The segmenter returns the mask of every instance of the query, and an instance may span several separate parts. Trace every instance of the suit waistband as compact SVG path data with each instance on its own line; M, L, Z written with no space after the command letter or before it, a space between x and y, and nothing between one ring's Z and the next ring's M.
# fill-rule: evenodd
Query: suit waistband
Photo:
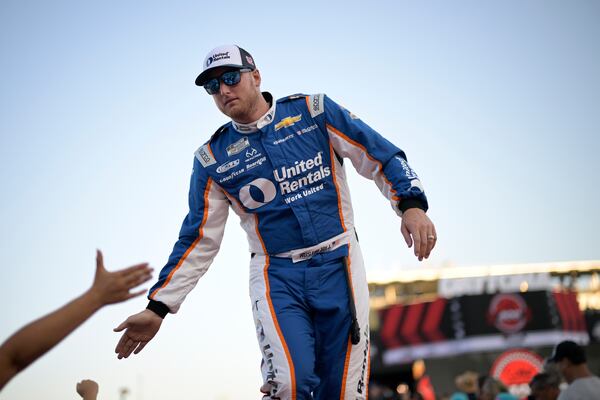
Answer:
M307 260L318 254L333 251L344 245L349 243L354 233L354 228L315 245L309 247L292 250L276 254L272 254L274 257L291 258L294 263Z

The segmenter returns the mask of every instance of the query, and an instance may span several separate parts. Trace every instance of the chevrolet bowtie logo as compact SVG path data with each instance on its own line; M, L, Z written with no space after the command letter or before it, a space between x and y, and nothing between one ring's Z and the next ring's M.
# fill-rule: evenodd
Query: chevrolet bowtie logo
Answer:
M299 114L299 115L291 117L287 117L283 119L275 125L275 131L276 131L282 128L288 127L293 125L301 120L301 114Z

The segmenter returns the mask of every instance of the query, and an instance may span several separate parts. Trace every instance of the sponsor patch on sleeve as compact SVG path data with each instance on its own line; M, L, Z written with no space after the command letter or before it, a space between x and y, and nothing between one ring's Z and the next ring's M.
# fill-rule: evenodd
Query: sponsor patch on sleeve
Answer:
M214 158L209 149L207 144L206 144L202 146L197 150L196 149L195 155L201 164L205 167L215 164L216 162L215 158Z
M324 94L322 93L320 94L310 95L308 101L309 110L311 117L315 117L320 114L324 112Z

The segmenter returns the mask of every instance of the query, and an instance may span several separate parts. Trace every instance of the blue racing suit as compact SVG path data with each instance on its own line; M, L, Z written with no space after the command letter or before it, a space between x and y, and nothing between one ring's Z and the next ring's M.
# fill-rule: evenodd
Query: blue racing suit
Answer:
M253 124L226 123L196 152L189 194L189 210L170 258L149 294L149 308L163 316L168 312L175 313L189 292L208 268L218 251L230 206L240 218L241 225L247 234L250 253L250 296L261 353L264 383L269 399L366 399L369 364L368 289L362 257L354 227L352 206L343 162L346 157L361 175L373 180L399 216L408 208L416 207L427 210L427 200L418 177L408 164L404 153L351 113L324 95L294 95L275 101L266 91L263 95L271 105L269 111ZM348 336L353 315L349 299L354 302L361 340L354 345Z

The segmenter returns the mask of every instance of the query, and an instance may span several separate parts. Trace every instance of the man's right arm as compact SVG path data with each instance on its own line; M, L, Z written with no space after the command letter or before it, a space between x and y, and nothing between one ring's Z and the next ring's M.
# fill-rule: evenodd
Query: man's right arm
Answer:
M205 274L217 253L220 247L228 214L229 203L223 192L208 175L199 161L195 158L189 193L189 212L182 224L178 240L175 245L167 263L160 272L158 281L149 291L149 309L164 317L164 310L175 314L187 295L195 286L200 278ZM164 307L160 306L157 302L162 303Z
M189 212L183 222L179 236L167 263L160 272L158 281L149 291L149 302L147 309L130 317L115 329L116 332L125 330L115 350L121 358L127 358L133 351L136 355L154 337L167 313L176 313L187 295L194 287L210 266L220 247L228 214L229 202L220 187L210 178L197 158L195 158L189 193Z

